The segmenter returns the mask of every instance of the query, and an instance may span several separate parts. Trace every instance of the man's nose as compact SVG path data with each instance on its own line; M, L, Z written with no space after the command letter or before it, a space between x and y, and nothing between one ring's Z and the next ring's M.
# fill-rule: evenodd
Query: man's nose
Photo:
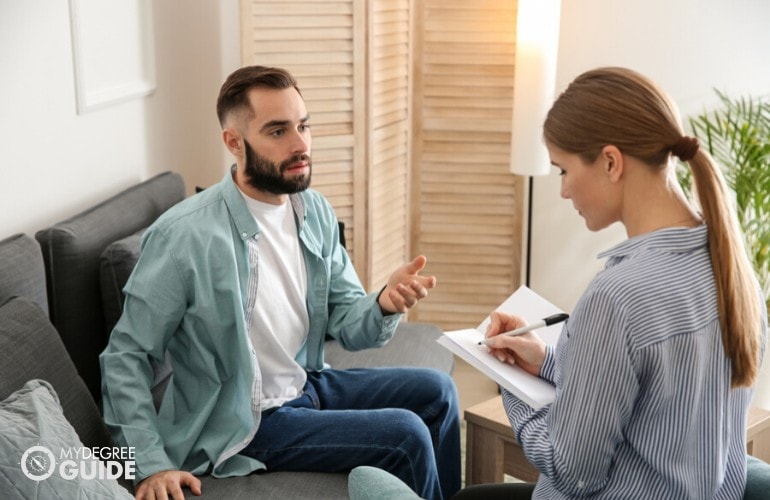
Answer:
M310 149L311 140L309 132L303 133L300 131L296 131L292 145L292 152L296 154L308 153Z

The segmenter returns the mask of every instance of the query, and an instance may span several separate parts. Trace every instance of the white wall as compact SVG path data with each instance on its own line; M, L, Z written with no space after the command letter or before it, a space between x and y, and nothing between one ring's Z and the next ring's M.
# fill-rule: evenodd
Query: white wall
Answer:
M763 0L649 0L645 1L593 0L563 0L557 75L557 93L579 74L593 67L611 65L629 66L651 77L672 95L684 117L697 114L715 104L715 87L731 95L770 94L770 66L766 62L770 45L770 3ZM533 226L531 287L565 310L571 310L587 284L604 263L595 258L598 253L625 239L623 228L617 225L599 233L590 233L570 202L559 197L559 176L535 178L533 198ZM762 405L770 408L770 362L766 362L760 394Z
M166 170L174 170L182 173L189 191L197 184L207 185L219 180L226 166L214 109L217 91L225 76L240 65L238 0L165 0L153 3L157 90L151 95L77 115L68 1L32 0L1 0L0 5L0 184L0 239L17 232L34 232L80 211L136 182Z

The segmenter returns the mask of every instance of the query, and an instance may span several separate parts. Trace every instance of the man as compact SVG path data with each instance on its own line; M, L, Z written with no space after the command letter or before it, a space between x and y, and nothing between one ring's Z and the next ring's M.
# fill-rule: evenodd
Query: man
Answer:
M350 351L379 346L391 339L401 315L429 293L436 278L419 275L427 260L421 256L394 272L380 293L366 295L339 239L337 220L326 199L308 188L312 171L309 116L294 78L282 69L255 66L237 69L223 85L216 105L226 146L237 162L220 183L174 207L157 220L143 238L142 254L127 285L124 312L100 358L103 376L104 417L117 444L136 448L137 498L182 498L182 486L200 494L200 482L193 474L209 473L220 477L247 474L256 470L345 471L362 464L384 468L408 483L423 498L448 498L460 487L459 416L456 390L449 376L434 370L411 368L338 370L324 369L323 342L328 333ZM168 356L174 371L157 413L152 403L153 368Z

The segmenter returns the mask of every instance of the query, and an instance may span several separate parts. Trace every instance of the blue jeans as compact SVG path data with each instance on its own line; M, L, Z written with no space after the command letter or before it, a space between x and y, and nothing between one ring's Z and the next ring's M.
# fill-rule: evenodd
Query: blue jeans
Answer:
M269 471L301 471L346 472L359 465L369 465L383 469L398 477L425 499L448 499L460 489L460 435L459 408L456 388L451 378L443 372L421 368L374 368L370 369L330 370L310 373L302 396L279 407L263 412L260 426L253 440L241 453L263 462Z

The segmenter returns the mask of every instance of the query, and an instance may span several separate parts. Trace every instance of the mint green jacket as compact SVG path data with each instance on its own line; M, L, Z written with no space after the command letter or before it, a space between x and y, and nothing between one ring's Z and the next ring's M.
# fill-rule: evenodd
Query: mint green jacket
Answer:
M249 211L229 172L220 183L178 204L161 216L143 235L141 256L126 286L124 312L111 335L107 348L100 356L104 419L117 445L135 448L137 482L161 470L185 470L197 474L209 473L218 477L245 475L265 465L237 453L251 441L260 425L261 377L259 363L259 345L252 345L247 329L256 298L259 227ZM323 345L327 333L350 351L384 345L392 336L401 315L384 316L376 301L377 294L366 294L344 248L340 245L337 220L330 205L319 193L309 190L290 197L297 222L299 237L307 268L309 329L305 345L295 359L310 372L324 369ZM157 413L152 401L153 365L161 365L168 351L174 372Z

